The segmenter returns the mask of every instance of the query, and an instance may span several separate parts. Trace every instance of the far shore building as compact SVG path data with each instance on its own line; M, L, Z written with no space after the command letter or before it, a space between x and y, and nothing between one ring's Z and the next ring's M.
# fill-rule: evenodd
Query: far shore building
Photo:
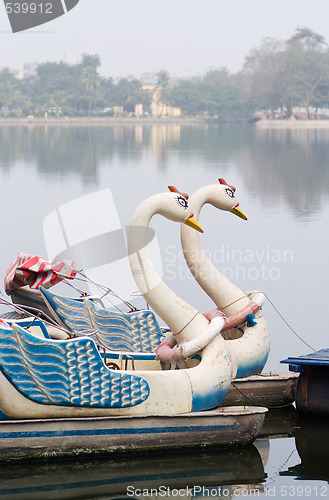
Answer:
M114 117L115 116L122 116L124 111L123 108L123 106L113 106Z
M175 118L181 116L181 109L178 107L173 107L166 104L162 99L162 88L157 86L154 90L152 97L151 109L151 113L153 117L157 118L166 116L167 117Z
M165 117L169 117L173 118L181 116L181 109L178 107L173 107L168 105L162 101L161 91L161 87L155 85L143 85L142 89L147 90L152 92L151 112L151 116L155 118ZM138 109L140 117L142 114L142 110L140 107ZM137 106L142 106L141 104ZM135 113L137 117L137 113L135 112Z

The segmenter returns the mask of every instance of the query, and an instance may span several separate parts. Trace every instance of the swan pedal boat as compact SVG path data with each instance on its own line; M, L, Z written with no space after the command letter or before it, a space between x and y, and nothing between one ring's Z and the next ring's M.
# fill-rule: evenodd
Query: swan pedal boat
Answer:
M233 384L223 404L259 404L267 406L281 406L293 402L296 383L296 375L286 374L257 374L261 372L266 362L270 346L268 329L260 309L263 303L260 292L245 294L215 270L203 253L194 225L185 221L182 225L182 245L187 263L195 278L217 305L219 309L224 309L227 315L238 315L242 304L247 310L252 303L256 308L256 321L251 325L245 321L246 311L237 327L229 329L227 323L222 330L230 346L230 354L233 359ZM93 336L98 344L106 351L106 362L119 370L130 365L134 369L159 369L159 365L153 353L163 341L163 329L160 329L154 314L150 311L119 315L97 307L84 297L78 304L74 299L57 296L41 287L39 291L19 289L14 292L20 295L23 304L32 291L34 303L48 312L59 324L73 332L94 332ZM189 200L187 195L170 186L178 204L185 210L189 202L197 219L204 204L208 203L222 210L229 211L246 220L235 199L235 188L227 184L224 179L219 179L219 185L206 186L195 193ZM199 363L201 357L195 352L189 359L179 360L179 363L167 363L166 368L184 368L193 366ZM143 227L140 223L141 216L135 216L134 223L139 229L135 239L139 240ZM147 259L143 256L145 267L154 281L155 274ZM144 222L146 226L154 213L164 214L161 210L145 216L145 201L144 203ZM198 269L206 270L206 275L209 279L205 281L202 274L198 275ZM146 200L146 212L149 208L150 202ZM144 247L137 245L137 253ZM145 286L144 277L139 284ZM137 275L141 272L137 265ZM159 300L154 304L159 307ZM17 302L17 296L12 300ZM151 294L147 291L149 299Z
M115 313L104 310L95 306L95 298L85 297L78 300L74 298L63 297L47 290L33 290L33 296L38 295L38 301L43 301L53 318L65 328L72 327L68 332L38 320L22 320L24 326L32 325L28 330L41 338L62 340L70 338L74 331L78 335L80 330L88 331L97 344L106 365L116 370L144 370L161 370L163 367L157 358L155 352L165 337L166 329L161 329L153 313L149 310L126 314L126 317L140 315L145 326L144 331L138 332L136 326L131 336L131 329L127 332L119 329L115 332L112 325L108 324L108 316L115 318ZM250 406L280 407L294 403L298 377L298 373L285 372L281 373L262 373L233 379L229 390L221 406L245 405ZM170 370L195 366L199 363L200 358L197 353L190 359L165 366ZM76 314L74 325L62 316L62 311L64 305L72 310L73 306ZM90 327L94 325L90 320L96 309L98 325L98 332ZM103 328L99 327L101 314L103 314ZM90 299L94 304L88 306ZM112 334L108 335L108 327ZM16 315L8 314L9 318ZM120 327L117 321L116 327Z
M0 460L39 458L145 450L189 448L199 446L215 446L226 447L252 443L260 434L267 409L260 407L229 407L175 414L161 414L156 410L129 415L129 409L142 404L149 395L148 383L141 376L144 372L123 372L107 369L92 339L82 337L71 340L57 340L41 338L45 334L43 322L33 324L34 334L26 331L23 327L28 321L24 320L0 329L0 407L3 413L0 423ZM40 327L39 337L36 331Z
M185 223L198 230L203 231L189 210L187 198L172 192L156 195L144 201L137 209L132 219L128 239L128 249L130 266L138 288L148 303L167 325L175 339L177 347L174 351L179 359L186 359L197 353L200 359L195 367L172 370L113 370L106 365L93 339L86 336L65 340L55 340L36 337L14 321L11 325L3 324L0 330L0 408L11 420L0 422L4 430L0 444L4 456L9 457L12 449L20 458L26 449L26 456L42 454L42 447L54 453L72 453L72 448L98 452L116 450L215 444L224 445L252 442L260 431L267 408L219 408L229 389L236 368L226 342L220 334L225 322L224 317L215 317L210 321L197 310L174 293L162 282L151 263L147 249L148 226L155 213L174 221Z

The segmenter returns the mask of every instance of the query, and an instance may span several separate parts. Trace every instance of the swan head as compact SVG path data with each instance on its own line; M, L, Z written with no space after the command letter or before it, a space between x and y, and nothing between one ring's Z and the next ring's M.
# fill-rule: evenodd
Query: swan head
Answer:
M219 184L215 185L208 186L204 189L207 191L207 202L217 208L222 210L229 211L234 214L238 216L244 220L248 220L246 216L240 208L237 200L235 194L236 189L234 186L227 184L223 178L218 178Z
M196 214L196 218L198 218L200 209L204 203L208 203L221 210L229 211L234 214L245 220L248 220L246 216L240 208L235 195L236 188L232 185L228 185L224 179L218 178L219 184L205 186L194 193L191 198L191 208ZM181 192L173 186L169 186L170 191L171 191L182 197L187 201L189 197L186 193ZM186 221L185 224L190 225Z
M202 233L203 233L203 229L199 224L194 217L194 213L190 209L188 200L189 196L185 193L179 191L173 186L168 186L170 193L165 193L163 194L165 198L161 198L161 203L156 212L170 220L177 222L183 223Z

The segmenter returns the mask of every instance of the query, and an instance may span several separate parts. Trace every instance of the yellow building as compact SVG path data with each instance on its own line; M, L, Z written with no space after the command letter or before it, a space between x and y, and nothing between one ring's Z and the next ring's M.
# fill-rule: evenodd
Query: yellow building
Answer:
M179 107L175 107L169 106L162 102L162 88L157 86L143 86L143 89L146 90L152 91L151 115L155 118L164 117L181 117L181 110Z
M123 114L123 106L113 106L114 116L119 116Z

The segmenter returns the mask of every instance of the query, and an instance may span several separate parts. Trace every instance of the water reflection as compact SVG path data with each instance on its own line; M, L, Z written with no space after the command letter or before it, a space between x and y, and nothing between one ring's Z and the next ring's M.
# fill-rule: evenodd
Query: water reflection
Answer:
M244 179L248 189L256 197L279 201L284 198L293 209L305 214L317 211L321 206L323 195L328 196L329 190L329 171L327 167L327 159L329 155L329 130L259 130L250 126L223 126L204 124L198 125L160 124L146 125L140 124L115 125L106 127L70 126L0 126L0 169L8 169L21 159L36 166L41 175L47 175L76 173L86 181L95 182L99 175L99 167L105 163L109 169L119 158L121 169L128 163L139 168L148 163L157 169L165 170L172 165L180 170L186 168L192 159L203 168L216 170L215 175L225 166L234 165Z
M270 436L290 437L294 435L294 431L296 427L297 423L297 412L295 406L291 404L281 407L269 409L269 410L265 415L264 423L262 428L261 437L272 437Z
M118 497L139 499L159 496L166 498L177 496L185 498L198 497L234 498L240 492L255 494L263 490L262 482L266 477L261 456L254 445L241 448L179 454L140 455L133 457L117 456L94 460L64 461L53 461L0 466L0 499L36 500L47 498L75 499L90 498L96 499ZM181 494L177 495L179 489Z
M299 479L304 480L320 480L329 482L329 449L328 445L329 441L329 427L328 420L317 418L298 419L295 435L296 446L301 462L301 463L293 467L291 467L286 471L279 473L283 476L295 476Z
M271 199L278 199L283 198L294 210L298 209L298 215L304 215L318 211L323 201L323 195L328 195L329 189L329 172L327 166L327 160L329 153L329 130L300 130L254 130L252 136L252 142L249 149L244 150L249 155L245 165L248 172L246 176L247 186L250 190L254 190L257 197L257 187L261 190L261 194Z

